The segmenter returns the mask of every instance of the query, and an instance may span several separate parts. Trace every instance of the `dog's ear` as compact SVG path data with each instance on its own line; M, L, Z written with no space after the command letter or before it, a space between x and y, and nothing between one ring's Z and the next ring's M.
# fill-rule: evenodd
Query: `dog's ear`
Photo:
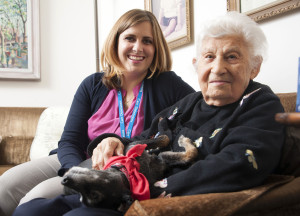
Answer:
M122 203L119 207L118 210L122 212L126 212L134 201L131 195L132 194L127 193L125 194L123 194L122 197Z

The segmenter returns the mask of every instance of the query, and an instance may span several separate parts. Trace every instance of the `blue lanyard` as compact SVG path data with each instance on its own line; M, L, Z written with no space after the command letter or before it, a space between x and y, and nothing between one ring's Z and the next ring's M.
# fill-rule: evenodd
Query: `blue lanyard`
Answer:
M118 98L119 112L119 116L121 133L121 137L123 137L130 138L131 136L132 131L134 122L138 111L141 100L142 95L143 91L143 87L144 83L142 83L140 88L138 96L136 100L133 112L128 126L127 132L125 132L125 124L123 107L122 96L121 90L118 90Z

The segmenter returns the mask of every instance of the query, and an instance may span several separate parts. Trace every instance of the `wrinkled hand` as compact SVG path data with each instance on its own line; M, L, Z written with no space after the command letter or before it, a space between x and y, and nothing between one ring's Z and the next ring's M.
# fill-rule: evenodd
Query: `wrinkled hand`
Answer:
M110 157L115 156L123 156L124 146L121 141L117 138L113 137L109 137L102 140L93 151L92 160L92 168L97 170L101 170L109 159Z

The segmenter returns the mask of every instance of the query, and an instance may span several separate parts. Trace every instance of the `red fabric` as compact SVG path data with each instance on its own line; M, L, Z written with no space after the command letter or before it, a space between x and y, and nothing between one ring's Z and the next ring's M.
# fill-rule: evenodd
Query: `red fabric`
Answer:
M105 169L109 168L113 165L117 164L121 164L126 167L128 174L127 178L128 178L133 199L142 200L150 199L150 192L148 180L146 178L143 174L139 172L140 166L140 165L135 158L142 155L142 154L144 150L147 146L146 144L138 144L133 147L127 152L126 156L114 156L110 158L103 169L105 170Z

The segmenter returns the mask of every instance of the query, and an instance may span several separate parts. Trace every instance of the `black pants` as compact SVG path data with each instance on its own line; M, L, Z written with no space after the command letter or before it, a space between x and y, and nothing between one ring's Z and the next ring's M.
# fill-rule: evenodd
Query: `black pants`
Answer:
M122 216L123 214L117 211L112 210L108 209L92 208L84 206L79 200L79 194L70 195L66 196L62 195L57 197L53 199L48 199L40 198L32 200L17 207L12 216L42 216L40 215L47 216L83 216L81 215L88 216Z

